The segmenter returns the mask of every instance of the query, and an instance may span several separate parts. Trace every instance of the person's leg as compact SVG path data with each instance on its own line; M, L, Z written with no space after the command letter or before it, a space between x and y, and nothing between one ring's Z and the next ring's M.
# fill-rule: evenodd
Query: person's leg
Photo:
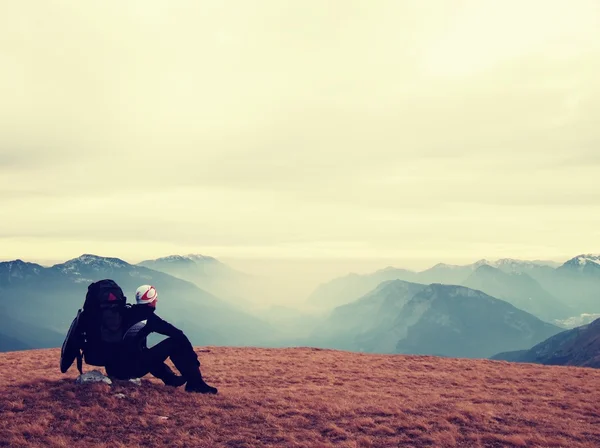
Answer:
M163 381L167 385L177 387L182 385L187 381L184 377L176 375L165 362L174 350L174 343L168 339L166 339L150 349L144 350L141 357L141 369L140 373L146 374L149 373Z
M151 374L157 378L161 379L165 385L170 386L177 387L181 386L186 383L186 379L182 376L176 375L173 371L165 362L159 364L153 365L149 372Z
M169 356L175 366L186 380L186 390L191 392L214 393L218 393L217 389L210 386L205 383L202 377L200 369L200 363L196 354L189 340L186 336L182 335L181 337L170 337L164 340L155 346L147 350L145 357L148 361L148 366L154 368L164 361Z

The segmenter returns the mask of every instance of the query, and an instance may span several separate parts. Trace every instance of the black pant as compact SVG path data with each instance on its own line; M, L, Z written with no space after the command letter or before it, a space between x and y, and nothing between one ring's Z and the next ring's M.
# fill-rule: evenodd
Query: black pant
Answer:
M197 355L187 337L177 338L169 337L152 347L141 352L140 357L132 373L134 377L141 377L149 373L160 379L165 379L168 375L172 375L171 371L165 363L165 361L169 356L175 366L186 380L193 383L201 379L200 364Z

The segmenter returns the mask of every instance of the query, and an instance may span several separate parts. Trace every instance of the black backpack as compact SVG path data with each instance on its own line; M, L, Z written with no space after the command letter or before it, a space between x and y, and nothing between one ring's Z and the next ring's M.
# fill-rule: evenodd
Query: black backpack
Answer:
M75 359L77 359L77 368L82 374L82 361L85 360L86 364L97 366L105 366L120 349L125 331L124 324L124 315L127 308L126 298L121 288L113 280L105 279L89 285L83 308L79 310L68 331L61 350L60 368L62 373L66 372L70 367Z

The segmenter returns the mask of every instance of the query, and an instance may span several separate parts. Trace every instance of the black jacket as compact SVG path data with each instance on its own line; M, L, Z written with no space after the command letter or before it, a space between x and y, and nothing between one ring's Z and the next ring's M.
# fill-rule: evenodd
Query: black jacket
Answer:
M147 305L133 305L126 310L124 318L124 328L128 329L140 322L145 322L145 326L143 328L142 333L145 337L154 332L170 337L183 337L183 332L182 331L155 314L155 308Z
M130 377L132 372L136 371L140 363L142 352L147 349L146 339L149 334L155 332L173 338L180 340L182 344L191 344L187 338L181 330L164 320L155 314L155 308L147 305L133 305L127 307L124 314L124 321L123 328L126 328L123 341L119 348L115 350L111 359L105 366L108 375L120 378L126 378Z

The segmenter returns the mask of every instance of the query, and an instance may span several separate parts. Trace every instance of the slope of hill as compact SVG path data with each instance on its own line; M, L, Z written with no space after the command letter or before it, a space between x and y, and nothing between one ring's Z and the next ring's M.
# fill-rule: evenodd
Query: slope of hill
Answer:
M88 284L104 278L111 278L119 284L132 303L135 289L141 284L149 283L154 285L159 292L158 314L183 329L194 343L221 345L256 345L273 336L273 330L261 320L239 310L193 284L161 272L130 264L120 259L87 254L48 268L19 261L0 263L0 305L12 319L61 335L57 341L52 340L52 346L59 346L76 312L83 304ZM6 335L28 343L17 334L6 333ZM35 348L41 348L45 345L27 344Z
M141 261L137 266L143 266L157 271L166 273L175 277L192 282L199 287L231 302L234 298L238 300L247 290L252 279L251 276L238 271L223 263L215 258L198 254L191 254L187 255L172 255L151 260Z
M411 271L390 267L365 275L361 275L354 273L349 274L346 276L334 279L326 283L321 284L308 298L308 303L321 308L332 308L349 303L363 296L371 291L383 282L397 279L407 281L413 281L416 277L416 273Z
M515 350L526 348L561 331L559 327L543 322L534 316L516 308L508 303L472 289L449 285L433 284L418 293L404 308L394 324L395 328L402 329L404 337L399 340L396 349L397 353L469 357L488 357L500 351L497 347L513 346Z
M401 312L404 306L412 297L427 286L400 280L391 280L380 284L375 289L356 301L335 308L324 322L313 331L309 340L311 345L349 350L377 352L393 352L398 339L392 330L393 322ZM364 340L366 335L373 335L377 335L375 345Z
M419 282L428 284L435 283L459 285L475 270L480 266L490 263L486 260L480 260L472 264L464 265L452 265L443 263L439 263L428 269L418 273L417 277Z
M559 327L542 321L529 313L518 309L506 302L492 297L482 292L459 286L434 284L428 286L395 280L381 285L371 293L352 303L335 309L327 320L311 336L307 345L329 348L382 353L424 354L463 357L489 357L499 352L498 347L510 347L514 350L525 349L561 331Z
M217 396L190 395L181 389L173 390L146 376L139 388L129 383L74 385L75 369L62 376L57 367L59 353L56 349L0 354L0 443L11 448L39 447L124 447L143 446L148 448L181 447L427 447L547 447L590 448L600 446L600 414L597 404L600 400L600 370L572 367L556 367L488 361L411 356L370 355L311 349L251 349L210 347L208 353L199 353L206 381L220 388Z
M583 313L578 316L573 316L569 318L555 321L553 323L566 329L570 329L584 325L588 324L599 318L600 318L600 313Z
M561 266L557 269L562 270L569 270L593 274L597 275L600 274L600 254L583 254L575 257L567 261Z
M577 256L569 260L555 270L555 275L548 282L547 289L560 298L572 305L575 310L575 315L582 313L600 313L600 255L587 254Z
M221 263L215 258L198 254L191 254L187 255L171 255L154 259L141 261L138 265L161 271L166 270L171 270L174 272L187 273L191 275L209 275L215 273L219 273L225 270L229 270L225 265Z
M356 300L374 289L382 282L396 279L423 284L438 283L452 285L462 285L472 273L482 266L491 266L508 273L527 273L536 279L541 278L546 279L552 276L556 263L543 261L532 261L509 259L502 259L495 261L490 261L483 259L474 263L465 265L455 265L440 263L424 271L418 272L390 267L369 274L361 275L353 273L343 277L336 278L319 286L307 299L309 303L324 308L333 308Z
M550 365L562 365L588 367L600 368L600 318L589 324L559 333L540 343L529 350L514 352L500 353L492 357L492 359L520 362L526 362Z
M61 346L65 335L63 333L45 328L34 323L29 323L15 320L9 315L4 307L0 306L0 331L5 335L6 343L0 345L0 351L5 351L18 350L30 348L48 348ZM7 342L10 340L18 342L16 347L12 346Z
M473 272L462 285L470 288L480 290L491 296L507 301L516 307L532 314L539 318L550 322L555 319L567 318L574 315L573 310L541 287L539 283L526 273L520 272L505 272L500 269L487 265L482 265Z
M19 340L13 337L0 333L0 352L4 352L22 350L30 349L31 347Z
M535 271L541 268L544 270L557 268L562 264L552 260L521 260L510 258L498 259L494 262L489 263L489 265L500 269L506 272L522 272Z

